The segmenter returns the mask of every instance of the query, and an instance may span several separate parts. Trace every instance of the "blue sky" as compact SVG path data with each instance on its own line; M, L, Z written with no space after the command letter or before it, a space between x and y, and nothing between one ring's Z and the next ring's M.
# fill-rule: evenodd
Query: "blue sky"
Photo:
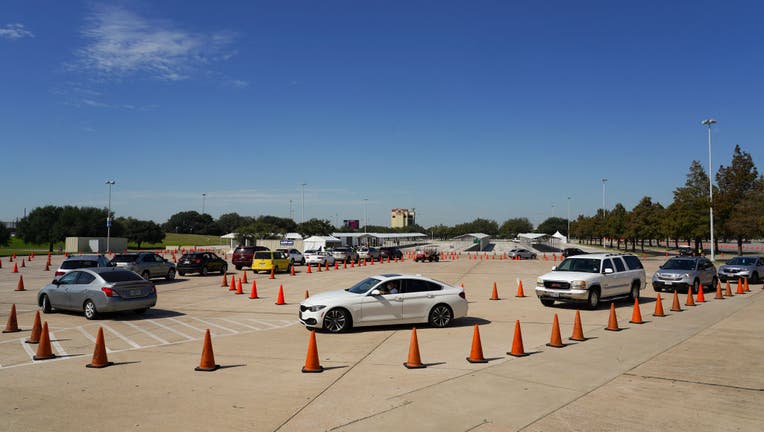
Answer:
M420 225L456 224L482 217L502 222L511 217L527 217L536 224L551 216L564 217L594 213L602 201L602 178L606 177L606 207L622 202L629 210L645 195L668 205L674 188L683 184L692 159L708 164L706 129L699 122L710 115L720 121L713 129L713 166L729 163L735 143L750 153L761 170L761 120L764 116L761 2L475 1L118 1L56 1L4 0L0 10L0 220L12 220L41 205L107 206L107 179L115 179L111 205L116 214L163 222L176 212L203 208L215 218L224 213L291 215L299 222L304 182L304 218L363 219L366 201L369 224L388 225L390 208L416 208Z

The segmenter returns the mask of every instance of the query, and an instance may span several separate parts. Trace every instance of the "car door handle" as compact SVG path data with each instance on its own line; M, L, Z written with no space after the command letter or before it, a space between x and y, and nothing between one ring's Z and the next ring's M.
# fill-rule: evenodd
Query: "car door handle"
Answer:
M403 301L403 298L400 296L398 296L393 299L396 301Z
M434 298L434 295L432 294L427 294L426 297L429 298Z

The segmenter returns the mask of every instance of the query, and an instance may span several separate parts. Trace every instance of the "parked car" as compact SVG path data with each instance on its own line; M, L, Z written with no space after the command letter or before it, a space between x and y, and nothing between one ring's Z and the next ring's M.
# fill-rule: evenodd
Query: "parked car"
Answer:
M54 277L58 278L76 269L85 268L89 268L110 267L112 266L108 259L102 255L81 255L79 256L70 256L64 260L56 271Z
M601 299L615 300L623 298L627 298L632 301L639 296L639 292L645 285L645 271L639 258L633 255L621 254L599 253L574 256L565 259L549 273L540 276L537 280L535 291L542 304L546 306L552 306L556 301L569 302L586 302L589 308L594 309L599 305Z
M762 277L764 274L764 258L756 256L738 256L729 260L718 269L718 278L723 282L729 280L736 281L741 278L748 278L750 283L758 284L762 282Z
M287 255L292 265L298 264L303 265L305 264L305 258L303 254L298 250L293 248L289 249L285 248L276 249L276 250L282 252Z
M131 310L141 314L157 303L157 294L154 284L135 273L126 269L110 267L99 267L97 268L79 268L72 271L42 288L39 292L37 298L38 305L44 313L50 313L55 309L78 311L83 311L85 316L89 320L95 319L99 313Z
M304 253L305 261L308 266L314 265L323 266L328 263L331 267L335 264L335 259L332 255L327 252L318 250L306 250Z
M384 259L390 258L391 259L399 258L399 259L403 257L401 250L396 247L383 247L379 249L380 253L380 257Z
M240 270L244 267L251 267L253 259L254 253L257 251L268 251L269 249L263 246L243 246L239 245L234 251L232 255L232 264L235 266L236 270Z
M562 256L565 258L572 256L581 255L588 253L578 248L564 248L562 252Z
M358 259L358 253L350 247L341 246L333 248L329 251L335 260L342 262L357 261Z
M537 259L537 254L527 249L520 248L516 248L510 250L507 254L508 257L513 258L518 257L521 259Z
M364 260L369 258L374 259L379 259L380 255L380 251L377 248L364 246L360 248L359 247L358 251L359 258Z
M129 253L116 255L111 259L110 263L115 266L129 270L139 274L145 279L150 279L153 277L163 277L168 280L174 280L176 273L176 267L174 263L170 262L158 254L142 252L143 253Z
M717 282L717 273L714 264L706 258L702 257L674 257L665 262L653 276L652 283L655 291L677 291L687 292L688 287L692 287L693 292L697 294L700 284L705 288L715 289Z
M261 271L269 272L272 270L276 272L284 271L285 272L289 272L291 268L292 264L287 255L279 251L259 251L255 252L251 268L254 273Z
M422 247L415 250L415 262L419 262L419 261L423 262L427 261L430 262L434 261L438 262L440 257L438 249L435 247Z
M193 252L182 255L176 267L178 275L183 276L188 273L198 273L204 277L211 272L219 272L221 275L227 273L227 262L212 252Z
M677 255L682 257L685 256L689 256L689 257L698 255L694 248L690 246L679 246L677 253Z
M307 327L321 329L334 333L345 331L353 327L427 322L434 327L446 327L455 319L467 316L468 306L463 289L419 275L386 274L369 277L349 288L342 290L330 291L312 295L299 304L299 321Z

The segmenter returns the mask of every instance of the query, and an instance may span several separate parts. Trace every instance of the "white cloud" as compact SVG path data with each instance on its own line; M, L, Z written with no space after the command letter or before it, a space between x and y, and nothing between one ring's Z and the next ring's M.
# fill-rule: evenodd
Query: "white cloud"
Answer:
M14 39L18 39L26 37L34 37L33 33L25 29L25 25L18 23L13 23L0 27L0 38Z
M230 46L234 37L231 32L221 32L209 34L181 29L171 21L146 18L119 6L98 6L86 19L87 23L82 33L88 44L76 52L78 59L74 66L78 69L96 73L102 78L119 79L140 74L147 74L150 78L172 81L183 80L189 78L206 65L229 58L235 51Z

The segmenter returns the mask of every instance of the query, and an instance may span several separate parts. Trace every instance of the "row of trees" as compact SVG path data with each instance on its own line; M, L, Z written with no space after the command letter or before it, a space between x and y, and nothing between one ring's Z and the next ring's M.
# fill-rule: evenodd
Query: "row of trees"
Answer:
M654 240L664 240L667 246L673 240L675 248L681 240L699 250L703 248L703 240L710 238L710 214L709 179L699 161L692 161L684 186L674 189L674 201L666 207L646 196L629 212L620 203L607 212L600 211L593 217L580 216L570 225L573 236L586 241L604 244L604 239L608 239L611 247L636 249L637 242L643 250L646 241L650 246ZM742 253L742 241L764 235L764 178L759 175L750 154L736 146L730 165L720 167L716 174L716 185L713 190L715 249L718 249L718 239L737 241L738 253Z

